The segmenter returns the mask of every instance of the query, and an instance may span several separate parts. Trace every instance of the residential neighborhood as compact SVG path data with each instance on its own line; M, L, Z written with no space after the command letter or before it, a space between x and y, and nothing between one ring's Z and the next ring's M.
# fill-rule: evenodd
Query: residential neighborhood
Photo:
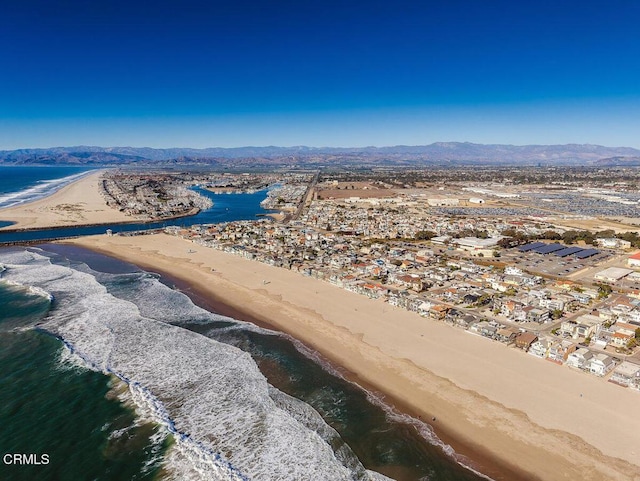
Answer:
M431 322L442 322L495 342L503 343L537 358L589 373L633 389L640 389L640 378L632 367L640 363L637 346L640 333L640 289L621 287L620 280L636 273L632 270L606 266L615 261L624 265L634 256L626 253L630 245L607 238L597 239L598 250L539 242L535 243L538 253L503 241L521 235L536 237L551 231L560 234L564 231L553 224L527 217L509 218L489 216L461 217L435 213L428 199L417 193L399 197L381 197L319 199L317 195L297 219L281 222L265 219L193 226L189 228L167 227L166 232L190 240L199 245L223 251L316 278L399 309L412 311ZM289 183L279 183L271 189L263 205L271 209L293 210L307 191L307 184L299 180ZM594 274L587 278L573 275L593 270ZM576 269L553 270L569 264Z

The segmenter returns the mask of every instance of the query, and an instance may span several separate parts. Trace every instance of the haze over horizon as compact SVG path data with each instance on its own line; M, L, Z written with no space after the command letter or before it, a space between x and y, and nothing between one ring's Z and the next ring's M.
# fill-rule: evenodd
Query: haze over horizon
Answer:
M318 146L360 147L369 146L425 145L441 141L523 145L586 144L640 148L640 93L638 89L640 41L635 22L640 13L640 3L628 0L609 5L579 2L493 2L489 5L462 1L446 2L325 2L317 6L285 1L267 4L245 0L233 3L199 0L154 2L153 8L120 1L99 4L70 0L62 3L28 0L5 7L0 47L5 74L0 77L0 150L84 145L169 147Z

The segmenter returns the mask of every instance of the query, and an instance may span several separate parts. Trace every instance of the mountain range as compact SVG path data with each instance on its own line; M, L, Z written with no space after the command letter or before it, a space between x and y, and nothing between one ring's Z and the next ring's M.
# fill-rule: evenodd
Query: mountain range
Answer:
M251 147L194 149L190 148L106 147L85 146L26 149L0 151L0 164L25 165L34 164L99 165L185 165L196 164L216 166L304 167L308 166L316 168L336 166L391 166L395 165L411 167L428 166L485 165L563 165L584 166L640 165L640 150L628 147L609 147L587 144L545 145L527 145L523 146L458 142L438 142L420 146L360 147L353 148L296 146L292 147Z

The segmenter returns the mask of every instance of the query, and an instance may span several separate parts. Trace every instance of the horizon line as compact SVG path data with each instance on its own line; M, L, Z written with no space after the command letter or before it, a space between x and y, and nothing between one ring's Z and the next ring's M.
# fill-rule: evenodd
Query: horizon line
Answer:
M531 147L577 146L586 146L610 148L624 148L640 150L640 148L626 145L607 145L587 143L575 143L577 142L543 144L539 143L523 144L499 143L483 143L467 141L436 141L431 143L419 144L370 145L344 146L334 146L330 145L318 146L300 144L287 146L283 145L244 145L229 147L216 146L200 147L181 146L159 147L124 145L112 145L108 146L83 144L75 145L62 145L43 147L0 148L1 152L9 152L23 150L44 150L78 148L92 148L109 149L120 148L141 149L162 150L185 149L198 150L219 149L228 150L250 148L255 148L259 149L268 148L291 149L295 148L322 149L367 149L371 148L378 149L401 147L426 147L441 144L453 144L487 146Z

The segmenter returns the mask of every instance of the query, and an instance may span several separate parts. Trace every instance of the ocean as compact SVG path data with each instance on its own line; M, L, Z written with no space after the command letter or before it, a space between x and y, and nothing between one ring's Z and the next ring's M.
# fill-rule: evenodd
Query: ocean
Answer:
M46 453L51 461L45 466L9 467L15 475L9 479L60 479L291 480L383 480L381 473L398 480L474 480L482 478L461 466L426 424L388 409L384 403L344 378L313 353L288 336L203 310L157 275L83 249L59 246L0 249L0 263L5 266L1 281L0 423L5 427L0 438L0 453Z
M92 169L85 167L63 166L0 166L0 209L39 199L47 196L64 186L76 180Z
M104 234L107 228L117 232L132 231L165 227L167 225L189 226L195 224L204 224L256 219L256 215L267 213L260 207L260 202L266 198L266 190L251 193L229 194L218 194L196 187L195 190L213 201L213 206L194 215L166 221L146 223L109 224L94 226L65 227L52 229L42 229L35 231L0 232L0 243L28 242L68 237ZM44 167L0 166L0 208L6 207L43 198L86 174L90 169L78 167ZM0 211L0 227L10 226L11 222L3 221Z
M42 292L0 281L0 436L0 479L16 481L49 480L152 480L161 471L161 461L168 439L157 424L140 421L132 408L123 403L127 397L116 394L116 387L110 378L77 362L64 347L63 343L51 335L37 329L37 324L46 317L51 307L51 300ZM6 454L35 454L40 462L47 456L48 464L30 465L6 464L5 459Z
M72 246L44 245L28 248L0 248L0 377L0 479L23 480L287 480L337 481L342 480L474 480L487 479L462 466L458 457L434 435L429 425L388 408L382 399L352 383L312 351L290 337L205 310L173 286L172 281L111 258ZM256 215L263 194L223 195L216 213L202 213L232 220L237 201L242 216ZM4 462L6 454L47 455L47 465L9 465Z

